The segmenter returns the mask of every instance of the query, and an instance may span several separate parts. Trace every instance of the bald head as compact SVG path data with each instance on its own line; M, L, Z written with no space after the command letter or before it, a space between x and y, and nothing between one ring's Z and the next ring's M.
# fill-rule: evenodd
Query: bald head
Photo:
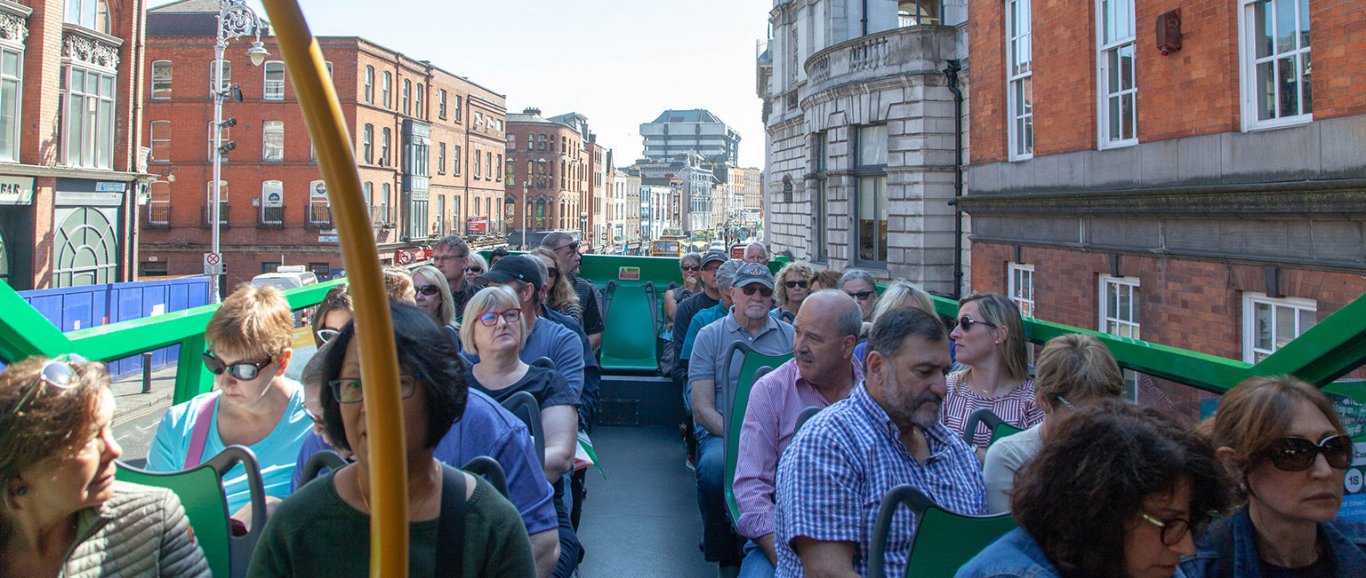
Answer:
M810 295L803 302L795 320L794 353L799 371L803 377L814 384L823 385L832 383L843 374L847 375L853 351L862 322L862 311L853 298L838 290L823 290Z

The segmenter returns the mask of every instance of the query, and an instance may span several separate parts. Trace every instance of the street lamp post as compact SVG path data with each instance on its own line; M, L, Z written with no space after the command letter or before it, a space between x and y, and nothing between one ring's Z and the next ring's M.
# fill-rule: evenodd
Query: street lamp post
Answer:
M224 55L229 41L254 34L255 40L247 54L254 66L260 66L268 54L260 40L261 20L244 0L219 0L220 7L216 39L213 78L214 129L213 172L213 198L210 214L212 226L211 252L220 258L212 278L214 302L221 302L221 270L222 266L220 240L221 218L221 162L225 151L222 139L223 120L221 107L230 90L223 86L222 78Z

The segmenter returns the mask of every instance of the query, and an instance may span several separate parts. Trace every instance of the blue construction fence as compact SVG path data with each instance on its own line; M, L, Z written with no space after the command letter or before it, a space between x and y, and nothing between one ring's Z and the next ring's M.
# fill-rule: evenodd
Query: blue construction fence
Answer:
M63 332L143 318L210 304L210 278L202 275L160 280L24 291L18 292L29 304ZM116 379L136 375L142 371L141 356L133 356L109 363L110 374ZM175 364L179 354L177 345L152 351L152 366L154 370Z

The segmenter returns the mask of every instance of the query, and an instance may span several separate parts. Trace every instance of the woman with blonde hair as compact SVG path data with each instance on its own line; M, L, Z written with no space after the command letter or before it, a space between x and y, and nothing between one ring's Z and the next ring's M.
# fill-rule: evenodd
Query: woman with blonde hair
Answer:
M802 303L811 292L810 284L814 271L806 262L794 261L783 266L775 277L775 299L776 307L770 312L774 318L788 323L792 323Z
M960 300L958 325L949 335L955 344L955 361L967 366L966 370L950 374L946 380L947 392L942 404L941 416L945 425L951 430L964 434L968 417L979 409L989 409L1008 424L1020 429L1026 429L1042 421L1044 413L1035 400L1035 383L1029 376L1023 322L1017 306L1008 297L998 294L973 294ZM984 424L969 436L972 444L984 451L992 435Z
M415 293L415 301L416 305L433 316L439 325L455 327L456 314L454 300L444 275L436 267L429 265L422 265L412 270L412 276Z
M566 274L559 268L555 253L546 247L537 247L527 253L532 256L538 258L545 264L548 273L547 282L548 290L545 304L555 311L574 318L582 327L583 319L583 311L576 293Z
M871 319L866 325L870 325L888 311L904 308L914 308L933 315L937 315L931 296L921 289L905 281L896 281L887 286L874 308ZM866 353L866 341L861 341L856 346L853 354L855 360L862 369ZM953 345L950 341L950 350L952 355Z

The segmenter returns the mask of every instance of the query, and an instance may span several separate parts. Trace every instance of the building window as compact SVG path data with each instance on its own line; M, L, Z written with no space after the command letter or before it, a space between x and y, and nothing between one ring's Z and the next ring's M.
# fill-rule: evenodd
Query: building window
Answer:
M898 27L907 27L940 23L939 11L940 7L940 2L936 0L899 0L898 5Z
M365 124L363 129L362 144L362 157L367 164L373 164L373 140L374 128L372 124Z
M271 61L264 64L264 80L263 99L270 101L280 101L284 99L285 68L283 62L277 61Z
M149 195L149 216L148 221L150 225L169 226L170 222L171 193L169 181L156 181L151 184Z
M375 70L373 66L368 65L365 67L364 82L364 99L367 104L374 105L374 90Z
M1099 94L1098 101L1100 144L1101 148L1136 144L1136 132L1135 29L1134 0L1098 0L1097 12L1100 16L1098 24L1099 28L1098 63Z
M111 73L105 73L66 64L61 73L62 86L60 91L67 106L66 122L62 134L67 165L78 167L108 169L112 168L114 140L114 112L115 76Z
M418 83L416 88L415 99L415 116L421 119L425 119L424 100L425 87L422 83Z
M1034 265L1030 264L1009 263L1008 268L1008 294L1015 303L1024 317L1035 317L1034 285L1033 281L1034 273Z
M381 94L382 104L385 109L392 109L392 74L387 71L383 73L381 88Z
M454 123L463 123L463 110L462 106L463 98L457 94L454 99Z
M226 93L231 85L232 71L232 67L231 62L225 59L221 61L221 75L219 85L218 93ZM214 94L213 77L213 60L210 63L210 79L209 77L211 95Z
M476 150L474 154L472 155L473 159L474 179L481 179L481 157L480 153Z
M857 190L855 203L858 227L856 261L862 264L881 265L887 262L888 210L886 165L888 139L886 125L859 127L856 140L857 153L855 171Z
M219 180L219 222L223 224L228 224L229 188L229 183L225 180ZM212 220L211 214L214 196L214 183L210 181L206 183L206 198L204 218L204 223L211 224Z
M503 157L501 153L496 156L496 172L494 173L496 176L496 180L501 181L503 180Z
M386 182L381 184L381 201L379 207L379 216L380 222L387 225L390 220L389 215L389 211L391 192L391 184Z
M9 47L0 47L0 161L19 161L20 108L22 89L22 51Z
M151 161L156 162L166 162L170 160L171 121L153 121L150 127Z
M456 177L462 174L462 151L461 146L457 145L453 147L452 158L452 172Z
M392 130L386 126L381 133L381 140L379 152L379 162L380 166L390 166L390 157Z
M109 24L109 12L107 0L66 0L65 22L81 26L107 34L110 33Z
M401 104L404 115L411 115L412 107L412 82L408 79L404 79L403 81L401 97Z
M326 193L326 186L324 181L320 180L316 180L309 183L309 204L308 215L309 223L314 224L327 224L331 222L331 217L329 200ZM370 185L365 183L363 190Z
M173 66L171 61L167 60L161 60L152 62L151 99L169 99L172 94L172 86Z
M446 162L447 146L445 142L439 142L438 145L437 174L446 174Z
M493 180L495 175L493 168L493 153L487 151L486 156L486 175L489 180Z
M283 220L284 209L283 200L283 182L278 180L267 180L262 182L260 222L266 224L281 224Z
M367 211L367 213L372 213L373 201L373 182L364 182L362 185L363 201ZM375 221L373 215L371 218L373 224Z
M1310 22L1307 0L1242 0L1241 25L1242 103L1244 129L1269 128L1312 121L1312 106L1310 44Z
M438 118L443 120L447 118L447 91L444 89L439 89L438 96Z
M284 125L283 121L265 121L263 124L263 138L262 161L284 161Z
M1032 81L1031 0L1006 0L1006 27L1008 91L1007 97L1009 113L1008 122L1009 151L1011 160L1031 159L1033 152Z
M1103 274L1100 279L1099 306L1099 331L1112 335L1134 339L1140 339L1139 305L1139 279L1132 277L1115 277ZM1126 398L1132 401L1137 401L1138 374L1126 368L1123 372L1124 389Z
M812 245L811 250L812 260L819 262L824 262L828 260L828 229L829 225L827 208L828 204L828 153L826 139L828 135L824 132L818 132L813 135L812 146L811 165L814 169L815 187L811 208L813 218L811 236Z
M1271 298L1259 293L1245 293L1243 299L1243 342L1244 362L1258 363L1317 324L1316 302L1308 299L1292 298Z
M484 127L484 122L483 115L481 111L475 111L475 126L480 127Z

